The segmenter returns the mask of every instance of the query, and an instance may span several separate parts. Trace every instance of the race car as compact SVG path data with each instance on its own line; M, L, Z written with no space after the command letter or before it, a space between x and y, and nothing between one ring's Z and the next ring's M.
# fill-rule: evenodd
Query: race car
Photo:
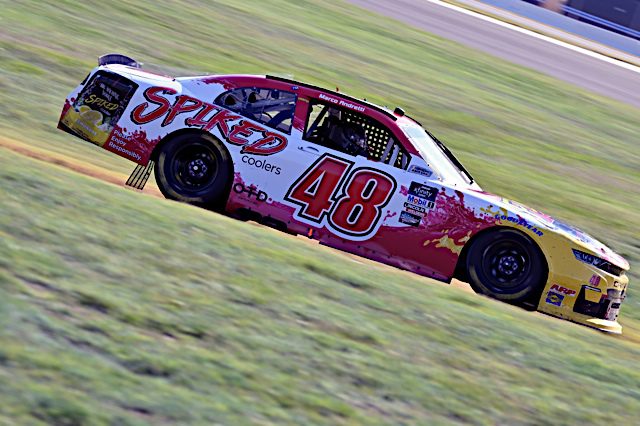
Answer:
M622 333L617 318L628 284L628 262L603 244L583 232L521 204L483 191L449 149L400 108L392 110L334 91L276 76L236 75L213 75L175 78L144 71L136 61L118 53L100 57L98 65L67 98L57 127L138 164L126 184L141 189L154 169L158 187L167 198L208 208L239 218L254 220L293 234L302 234L334 248L446 282L455 278L468 282L477 293L609 332Z

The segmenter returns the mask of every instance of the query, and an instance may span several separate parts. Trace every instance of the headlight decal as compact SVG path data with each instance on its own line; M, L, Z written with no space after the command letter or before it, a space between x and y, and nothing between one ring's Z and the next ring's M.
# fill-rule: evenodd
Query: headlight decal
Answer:
M572 249L574 255L576 259L584 263L595 266L597 268L604 271L616 276L620 276L623 270L619 267L614 265L609 262L594 255L574 249Z

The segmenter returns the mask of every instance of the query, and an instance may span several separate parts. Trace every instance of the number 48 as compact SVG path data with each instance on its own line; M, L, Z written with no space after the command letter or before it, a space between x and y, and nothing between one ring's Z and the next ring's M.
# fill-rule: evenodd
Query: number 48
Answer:
M352 162L326 154L313 164L288 190L285 199L299 206L296 214L299 218L319 224L326 218L328 225L340 234L356 237L367 236L375 230L382 214L382 210L388 203L396 187L396 181L389 175L380 171L365 167L356 168L348 173L353 166Z

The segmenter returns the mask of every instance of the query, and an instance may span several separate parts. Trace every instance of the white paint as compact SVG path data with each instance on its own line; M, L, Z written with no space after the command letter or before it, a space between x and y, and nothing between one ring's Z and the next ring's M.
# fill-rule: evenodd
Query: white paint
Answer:
M424 0L432 3L482 20L539 39L568 49L585 55L640 74L640 67L588 50L535 32L479 13L439 0Z

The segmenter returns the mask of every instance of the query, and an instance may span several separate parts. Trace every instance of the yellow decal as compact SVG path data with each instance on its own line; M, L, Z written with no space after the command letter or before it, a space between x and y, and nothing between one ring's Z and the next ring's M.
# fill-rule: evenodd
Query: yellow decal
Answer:
M89 97L84 100L85 104L94 104L108 110L112 111L117 109L119 105L116 103L111 103L104 99L98 97L93 94L92 93Z
M61 121L71 129L86 139L100 146L104 144L110 134L111 128L107 123L102 124L103 118L101 111L96 111L85 105L81 105L76 112L73 107L69 109Z

